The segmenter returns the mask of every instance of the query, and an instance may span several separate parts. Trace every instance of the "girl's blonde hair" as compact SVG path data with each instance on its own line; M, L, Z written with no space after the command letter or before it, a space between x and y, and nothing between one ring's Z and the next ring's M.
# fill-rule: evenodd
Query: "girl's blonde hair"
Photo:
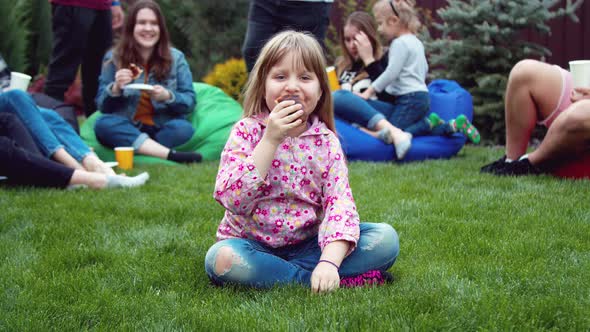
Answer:
M399 19L401 24L408 29L412 34L417 34L422 26L415 8L415 1L411 0L378 0L373 7L373 12L375 16L379 15L386 19L393 16L397 16Z
M288 54L293 51L294 64L295 68L304 68L309 71L313 71L317 77L319 81L321 92L321 96L313 112L317 115L322 122L331 130L335 132L332 97L330 91L325 67L326 67L323 51L320 45L313 36L307 33L288 30L277 34L264 45L250 75L244 89L244 117L250 117L268 111L265 102L265 81L272 68Z

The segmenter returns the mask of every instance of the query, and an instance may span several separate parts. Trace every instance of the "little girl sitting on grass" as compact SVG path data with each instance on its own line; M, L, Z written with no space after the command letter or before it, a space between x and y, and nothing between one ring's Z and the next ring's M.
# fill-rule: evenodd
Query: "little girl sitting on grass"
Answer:
M263 48L250 76L245 91L244 118L235 125L223 151L213 197L227 209L217 231L218 242L208 250L205 260L205 269L210 279L217 285L236 284L262 288L296 283L310 287L315 292L330 292L341 286L358 286L368 284L380 284L390 279L386 270L393 265L398 255L399 245L397 233L389 224L360 223L349 183L346 161L335 132L331 96L327 81L323 52L318 42L309 35L288 30L275 36Z

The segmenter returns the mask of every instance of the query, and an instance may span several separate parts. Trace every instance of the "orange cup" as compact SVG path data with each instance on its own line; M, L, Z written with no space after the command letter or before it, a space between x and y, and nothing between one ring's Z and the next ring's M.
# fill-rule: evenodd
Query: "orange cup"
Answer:
M134 147L116 147L115 150L115 157L118 164L118 167L124 170L128 170L133 168Z
M326 68L330 89L332 92L340 89L340 85L338 79L334 65Z

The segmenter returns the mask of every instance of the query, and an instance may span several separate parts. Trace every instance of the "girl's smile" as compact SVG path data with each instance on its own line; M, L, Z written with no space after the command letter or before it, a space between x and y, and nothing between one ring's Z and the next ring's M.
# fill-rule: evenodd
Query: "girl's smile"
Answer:
M152 10L147 8L143 8L137 13L136 22L133 34L134 38L141 48L148 50L152 50L158 42L160 38L160 30L157 18L155 14Z

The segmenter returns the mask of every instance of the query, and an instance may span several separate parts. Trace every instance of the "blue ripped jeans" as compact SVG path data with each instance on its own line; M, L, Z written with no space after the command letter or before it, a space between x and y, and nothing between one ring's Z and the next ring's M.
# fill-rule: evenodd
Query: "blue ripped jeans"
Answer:
M8 112L16 115L25 126L33 138L37 146L44 155L49 158L58 150L63 148L75 159L80 163L88 155L92 153L90 149L82 140L70 125L58 114L52 110L37 107L34 101L27 93L17 90L11 90L0 94L0 112Z
M369 129L374 130L377 123L384 119L388 120L391 124L404 131L410 133L414 136L435 135L452 135L453 131L447 123L430 128L430 124L426 117L430 109L430 100L428 92L414 92L395 97L391 96L393 101L389 102L378 100L366 100L349 91L343 90L338 90L333 93L334 111L336 116L349 122L356 123Z
M317 236L297 245L279 248L271 248L253 240L239 238L223 240L215 244L208 250L205 260L205 269L208 276L215 284L222 285L226 283L237 284L259 288L266 288L276 285L299 284L310 286L311 275L319 261L321 254ZM360 223L360 238L355 249L342 263L339 271L340 277L347 277L359 275L370 270L376 270L385 271L393 265L399 253L399 241L397 233L390 225L382 223ZM219 249L229 247L233 251L234 259L233 265L222 273L215 272L216 259Z

